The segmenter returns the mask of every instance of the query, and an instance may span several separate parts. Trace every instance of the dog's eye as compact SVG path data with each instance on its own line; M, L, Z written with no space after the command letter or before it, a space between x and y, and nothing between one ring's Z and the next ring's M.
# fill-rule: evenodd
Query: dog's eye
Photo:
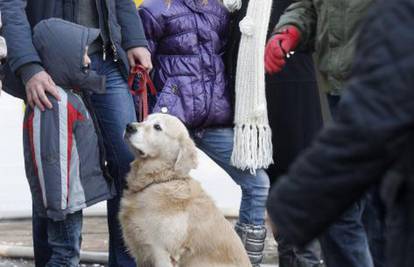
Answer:
M162 131L162 129L160 125L158 124L154 124L154 126L153 126L155 130L160 131Z

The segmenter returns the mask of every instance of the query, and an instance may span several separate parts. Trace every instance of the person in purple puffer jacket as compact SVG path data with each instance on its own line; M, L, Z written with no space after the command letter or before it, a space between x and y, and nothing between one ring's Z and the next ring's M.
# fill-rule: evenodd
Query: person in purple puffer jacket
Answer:
M154 83L159 91L153 111L172 114L181 119L189 129L198 147L224 169L241 188L242 196L239 217L239 221L236 226L236 230L241 237L250 258L254 266L259 266L262 260L266 230L264 226L265 218L265 205L269 188L269 178L263 169L256 170L256 175L252 174L249 170L243 171L231 165L230 160L233 148L233 93L228 85L223 58L227 43L230 16L228 11L219 0L152 0L144 2L138 12L142 19L152 55L154 67Z

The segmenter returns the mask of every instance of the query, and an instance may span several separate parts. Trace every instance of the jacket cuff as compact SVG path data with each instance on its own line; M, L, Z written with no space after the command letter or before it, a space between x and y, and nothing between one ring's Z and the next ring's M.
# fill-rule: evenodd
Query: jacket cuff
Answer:
M44 69L40 64L36 63L28 63L19 68L17 71L18 76L22 79L23 83L25 84L36 74L42 71L44 71Z
M123 47L125 51L126 51L132 48L139 47L147 47L148 49L148 43L146 39L134 39L136 40L131 40L123 43Z

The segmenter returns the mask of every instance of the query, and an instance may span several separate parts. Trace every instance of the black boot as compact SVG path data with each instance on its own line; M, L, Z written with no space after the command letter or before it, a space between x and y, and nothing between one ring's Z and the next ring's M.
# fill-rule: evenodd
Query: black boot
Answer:
M262 263L263 257L263 253L265 245L266 233L266 229L264 225L250 225L237 222L235 228L237 233L241 239L244 246L246 250L253 267L260 267L260 263Z
M278 244L279 267L324 267L324 263L321 257L321 250L319 244L316 240L309 243L306 247L300 248L292 245L287 242L280 236L276 236L275 238Z

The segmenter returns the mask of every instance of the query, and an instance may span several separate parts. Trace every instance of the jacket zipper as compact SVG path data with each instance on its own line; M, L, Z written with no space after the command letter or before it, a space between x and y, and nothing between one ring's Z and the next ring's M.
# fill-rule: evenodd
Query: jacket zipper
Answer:
M106 12L106 21L108 21L107 26L110 44L111 50L112 48L113 56L113 61L116 62L118 61L118 53L116 47L112 38L111 28L109 24L109 10L108 5L106 0L104 1L103 1L105 6ZM104 56L105 54L105 49L104 51Z
M111 45L113 52L114 62L117 62L118 60L118 55L117 50L113 42L111 40Z
M106 46L107 45L103 44L103 61L106 61Z

